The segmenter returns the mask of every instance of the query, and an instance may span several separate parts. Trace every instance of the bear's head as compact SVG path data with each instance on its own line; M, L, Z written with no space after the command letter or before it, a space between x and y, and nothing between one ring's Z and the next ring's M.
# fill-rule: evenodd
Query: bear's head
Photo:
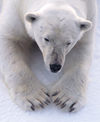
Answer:
M64 64L66 55L69 53L69 52L82 37L84 33L90 29L92 24L91 22L83 18L78 16L74 10L70 7L69 6L67 7L62 6L58 7L53 5L46 5L46 6L42 8L38 11L34 12L30 12L25 15L25 23L27 31L30 37L34 39L38 45L43 55L44 61L48 70L54 73L55 73L59 72L62 68Z

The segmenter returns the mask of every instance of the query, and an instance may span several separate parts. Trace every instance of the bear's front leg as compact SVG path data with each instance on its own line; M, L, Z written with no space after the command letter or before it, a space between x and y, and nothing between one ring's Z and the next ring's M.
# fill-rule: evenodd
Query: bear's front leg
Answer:
M19 45L16 42L7 40L7 39L2 38L2 40L0 40L0 68L2 72L3 76L4 74L5 83L7 86L9 90L10 95L14 102L23 109L26 110L35 110L39 108L43 108L50 103L49 96L48 92L44 85L37 79L28 66L24 59L24 55L22 50L21 50Z
M85 98L86 88L87 80L85 75L84 74L84 70L83 72L81 68L80 70L78 69L76 70L75 70L66 74L64 74L64 75L60 81L54 85L52 89L52 94L51 92L53 102L60 108L66 111L70 112L74 112L82 108L85 104Z
M88 76L90 68L92 57L93 50L94 38L94 32L95 27L93 25L93 28L91 30L84 34L84 35L80 41L78 43L67 56L66 59L67 59L66 62L67 62L65 66L68 66L65 68L65 72L61 79L53 86L51 93L52 99L54 103L62 109L67 110L65 111L73 112L77 111L83 107L85 105L86 101L86 87L88 83Z

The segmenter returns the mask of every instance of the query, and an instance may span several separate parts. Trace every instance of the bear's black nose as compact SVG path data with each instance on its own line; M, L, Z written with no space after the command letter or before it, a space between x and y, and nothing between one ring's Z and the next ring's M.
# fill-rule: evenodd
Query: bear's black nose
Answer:
M53 73L57 73L61 68L61 65L59 64L50 64L50 68Z

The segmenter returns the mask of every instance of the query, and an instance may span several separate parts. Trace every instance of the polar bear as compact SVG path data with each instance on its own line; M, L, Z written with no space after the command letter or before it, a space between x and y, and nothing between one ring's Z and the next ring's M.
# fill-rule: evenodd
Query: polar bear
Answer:
M88 82L88 75L91 63L93 48L96 20L96 1L94 0L43 0L3 0L2 7L2 11L0 15L0 69L4 77L5 84L6 84L9 90L10 95L14 102L24 110L35 110L41 108L43 108L51 102L51 101L63 110L71 112L75 112L82 108L85 104L86 89ZM32 42L36 42L40 49L42 53L45 65L46 65L46 69L55 74L59 74L62 70L63 73L59 80L54 83L49 89L42 83L39 80L33 73L27 62L28 58L22 47L26 50L34 43Z

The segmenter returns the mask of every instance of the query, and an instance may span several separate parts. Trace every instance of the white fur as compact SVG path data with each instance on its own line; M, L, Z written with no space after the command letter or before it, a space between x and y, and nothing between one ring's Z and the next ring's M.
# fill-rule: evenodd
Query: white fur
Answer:
M2 8L2 12L0 15L0 59L2 63L0 65L0 69L4 76L6 85L8 86L11 96L15 102L17 104L21 107L26 110L31 110L31 105L33 104L33 109L39 108L49 103L49 96L45 94L49 92L47 89L36 77L32 72L27 62L29 58L23 50L23 46L27 53L27 51L30 47L34 40L36 41L43 55L44 61L47 68L50 72L49 64L55 63L55 58L62 66L62 70L63 74L59 81L54 84L50 90L52 101L60 107L67 111L76 111L85 105L85 97L86 89L88 78L88 74L91 63L93 47L96 19L96 1L94 0L45 0L3 0ZM49 38L49 42L45 42L44 38ZM81 25L85 25L85 27L80 28ZM67 46L70 41L71 45ZM37 20L32 20L33 17Z

